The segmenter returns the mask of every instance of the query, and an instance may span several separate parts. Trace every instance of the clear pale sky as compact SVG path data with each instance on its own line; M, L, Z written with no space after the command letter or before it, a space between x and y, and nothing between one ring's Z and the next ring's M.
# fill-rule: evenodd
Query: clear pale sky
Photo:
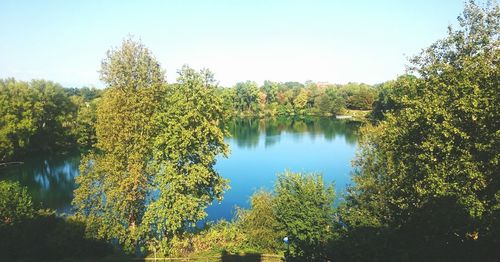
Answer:
M372 84L392 79L404 73L407 57L414 55L438 39L446 36L447 25L454 24L464 5L463 0L389 0L373 1L349 0L302 1L258 0L238 1L234 0L200 1L189 0L167 1L127 1L123 0L83 1L46 1L0 0L0 78L11 77L22 80L45 79L54 81L68 87L94 86L101 87L98 70L107 50L120 45L121 41L129 34L141 40L150 49L166 71L169 83L175 81L177 69L186 64L198 69L205 67L213 71L221 85L229 86L239 81L252 80L262 83L266 79L276 81L325 81L334 83L361 82Z

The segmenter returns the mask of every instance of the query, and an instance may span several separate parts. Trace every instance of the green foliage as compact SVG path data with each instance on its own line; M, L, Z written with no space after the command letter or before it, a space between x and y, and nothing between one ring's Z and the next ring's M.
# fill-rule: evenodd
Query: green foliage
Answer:
M314 104L316 108L321 115L335 115L339 113L345 106L345 102L344 98L339 95L337 89L334 87L328 87L324 92L317 95Z
M500 33L500 11L498 4L481 7L470 1L459 19L460 28L456 30L450 29L448 37L432 45L412 60L412 70L419 78L406 77L395 81L382 110L383 119L376 127L365 127L359 158L356 163L358 172L353 177L355 184L348 195L341 222L348 229L346 239L359 239L359 233L368 228L374 229L375 236L363 244L385 243L381 247L381 257L403 260L414 258L418 260L463 260L488 259L495 256L496 250L488 247L498 246L498 238L492 237L498 231L499 167L500 116L498 110L500 95L498 62L500 55L499 43Z
M23 157L32 152L47 152L66 151L76 147L78 141L87 146L89 137L86 133L92 133L92 123L87 120L81 121L88 118L89 110L80 111L85 104L92 104L91 99L98 96L101 92L94 89L85 90L71 89L65 89L53 82L42 80L34 80L30 82L17 81L13 79L0 80L0 161L7 161L14 158Z
M166 85L163 71L148 49L141 44L127 39L120 49L110 51L104 61L101 76L108 86L97 106L96 137L95 151L82 158L81 174L76 180L78 187L75 191L74 204L78 213L84 216L91 226L93 234L98 238L118 241L125 251L132 253L145 243L149 251L160 250L166 255L177 242L181 242L185 231L206 216L205 208L216 199L221 200L228 183L213 168L218 154L226 155L228 150L219 121L224 118L223 102L217 93L213 74L206 70L197 72L185 65L179 72L178 84Z
M18 82L13 79L8 79L0 81L0 161L4 161L10 158L20 151L28 146L30 139L36 131L36 115L33 100L34 92L26 82Z
M372 87L366 84L348 83L348 84L339 88L339 92L346 102L346 107L350 109L371 110L377 94L376 90Z
M96 136L97 134L96 152L89 154L82 159L81 166L81 174L76 180L78 187L75 191L74 205L78 213L99 221L98 238L115 239L128 251L133 252L140 238L138 228L141 224L143 216L146 210L146 199L151 189L151 183L154 174L148 165L153 157L153 151L152 146L154 142L156 127L153 120L160 104L164 81L164 74L158 63L152 56L149 50L139 43L129 39L123 42L121 49L110 51L102 64L101 77L108 87L97 107Z
M247 81L245 82L240 82L236 84L234 88L235 90L235 105L238 110L243 111L254 111L257 109L256 106L258 95L258 87L256 83L251 81Z
M13 260L18 259L28 260L53 259L57 259L69 257L87 258L109 254L111 250L109 246L103 243L90 239L85 236L85 224L75 218L68 218L66 219L56 216L54 211L46 210L40 210L36 211L33 206L31 197L28 194L26 188L21 187L17 182L0 181L0 253L3 259Z
M64 89L59 85L49 81L39 80L33 80L29 85L34 92L34 97L33 106L36 131L30 139L30 146L42 151L51 151L63 148L68 148L75 142L70 133L73 117L76 112L76 108L64 91Z
M414 88L412 88L416 83L417 79L415 76L409 75L405 75L400 77L393 81L388 81L382 84L378 88L378 97L373 104L373 109L371 113L370 118L375 122L377 122L385 119L385 114L393 112L401 109L409 105L405 104L409 98L413 99L417 99L417 95Z
M247 235L242 231L241 227L236 223L230 223L224 220L222 220L212 225L212 224L206 225L204 229L190 237L191 252L196 253L218 252L222 253L226 253L255 252L255 249L248 245Z
M287 82L283 83L270 81L266 80L262 86L258 88L255 82L249 81L237 83L233 88L224 88L218 92L224 102L225 111L230 115L243 116L275 116L334 115L339 113L345 108L357 110L361 109L366 110L371 109L378 91L371 86L364 84L350 83L346 85L332 85L326 86L317 84L310 81L305 85L297 82Z
M334 214L333 203L335 196L332 185L325 185L321 176L313 174L287 173L278 176L278 180L272 193L262 190L252 194L250 209L238 209L234 222L221 221L213 225L208 223L201 231L186 234L184 238L173 237L176 245L172 245L172 253L185 255L215 252L222 253L265 253L270 252L275 254L285 251L285 246L282 241L285 236L290 237L290 253L286 254L288 259L305 260L320 260L325 259L328 253L328 245L334 236L333 231ZM177 241L182 238L185 241Z
M333 203L335 196L334 190L332 185L325 185L321 176L313 174L303 175L299 173L290 173L279 174L275 190L275 197L273 207L275 216L279 226L286 233L290 240L290 256L303 259L312 260L318 260L325 259L328 242L332 239L331 229L333 222L334 214Z
M279 88L279 83L274 82L266 80L262 88L266 95L266 102L269 104L276 102Z
M28 194L26 188L22 188L17 182L4 181L0 181L0 226L16 224L24 219L31 218L34 216L35 212L33 206L31 197Z
M72 132L80 148L85 149L91 149L93 145L97 142L96 132L97 112L97 105L100 99L98 98L88 102L84 101L84 98L76 96L71 97L74 102L78 107L78 113L75 120L75 125L72 130Z
M242 209L238 209L236 224L240 227L248 242L248 246L258 249L262 251L275 252L283 248L282 239L286 234L279 229L279 225L273 210L273 206L274 196L269 192L262 190L253 194L251 198L251 206L249 210Z
M80 88L65 88L64 90L67 95L71 97L80 97L82 98L84 102L89 102L94 100L98 98L102 95L103 91L102 89L98 89L94 87L88 88L90 87L84 87Z
M152 188L158 192L158 197L152 199L144 215L145 230L150 238L168 241L174 237L178 237L188 228L206 216L205 208L216 199L220 201L227 186L227 181L214 170L217 155L224 155L228 154L228 148L224 141L224 133L219 126L224 113L221 100L216 94L216 88L212 73L207 70L198 72L186 66L179 71L178 84L169 86L165 100L157 113L154 120L158 129L154 142L153 156L155 175L152 181Z

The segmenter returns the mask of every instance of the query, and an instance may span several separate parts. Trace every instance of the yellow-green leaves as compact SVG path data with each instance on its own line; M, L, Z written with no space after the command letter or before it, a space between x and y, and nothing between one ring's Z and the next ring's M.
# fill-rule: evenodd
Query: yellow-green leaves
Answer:
M179 71L178 84L167 85L159 64L144 45L129 39L124 41L120 49L110 51L102 64L101 78L108 86L97 107L96 138L95 151L82 159L81 174L77 179L78 187L75 192L74 204L79 213L96 218L99 237L118 240L125 250L132 252L142 241L167 245L184 230L206 216L205 209L214 199L221 199L228 182L213 169L217 154L228 154L228 148L224 141L224 133L219 127L219 122L223 117L222 102L216 94L213 76L207 69L197 72L186 66ZM162 246L160 250L170 250L168 246Z

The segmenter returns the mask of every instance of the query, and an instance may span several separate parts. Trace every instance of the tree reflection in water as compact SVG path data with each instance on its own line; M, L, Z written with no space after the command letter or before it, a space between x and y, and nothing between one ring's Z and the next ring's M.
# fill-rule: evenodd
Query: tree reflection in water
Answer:
M350 121L333 119L328 117L311 117L281 118L266 118L262 119L254 118L237 118L229 121L225 126L231 135L231 139L233 139L239 147L253 148L258 145L260 136L264 138L265 147L272 146L280 141L280 135L284 132L292 134L292 138L297 140L302 139L305 133L312 138L320 136L329 141L333 140L339 136L345 139L345 142L351 145L356 144L358 138L357 133L360 123Z

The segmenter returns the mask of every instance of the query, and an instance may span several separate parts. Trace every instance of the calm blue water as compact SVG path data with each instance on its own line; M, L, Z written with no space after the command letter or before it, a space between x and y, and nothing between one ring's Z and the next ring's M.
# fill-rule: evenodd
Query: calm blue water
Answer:
M249 119L236 120L228 124L228 129L232 136L225 139L230 145L231 153L229 157L219 159L216 168L222 176L229 179L231 188L226 193L221 203L216 203L208 208L209 220L214 220L222 218L231 219L233 215L235 206L249 207L249 197L259 188L272 189L277 173L281 173L286 170L297 172L318 172L323 174L326 181L334 182L338 193L350 182L351 162L356 152L358 124L325 118L312 118L308 119L269 119L265 120ZM16 180L27 187L35 202L46 208L53 208L60 212L70 212L73 195L74 179L78 174L79 155L53 156L40 155L32 158L23 165L0 169L0 179Z

